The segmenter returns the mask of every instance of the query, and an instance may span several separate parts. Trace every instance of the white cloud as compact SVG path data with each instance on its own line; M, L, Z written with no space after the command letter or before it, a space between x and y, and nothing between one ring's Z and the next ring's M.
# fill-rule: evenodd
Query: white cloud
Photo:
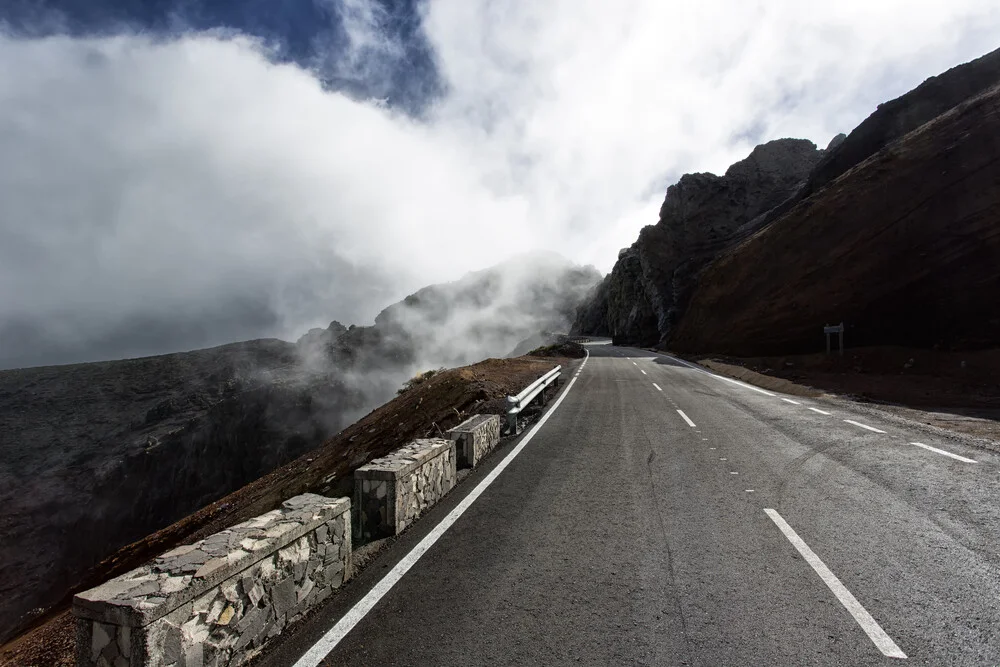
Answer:
M267 49L249 39L197 33L167 40L132 34L92 39L0 37L0 94L0 329L12 323L34 325L55 345L72 342L86 356L84 343L119 336L139 318L202 321L206 330L173 344L180 347L262 335L292 336L331 318L364 323L390 301L433 281L450 280L524 250L545 247L607 270L643 224L653 224L667 182L690 170L722 171L760 141L795 135L823 144L839 131L849 131L880 102L909 90L925 78L996 47L992 35L1000 34L1000 12L993 2L718 2L570 0L524 3L489 0L437 0L425 6L425 27L449 91L422 121L327 91L305 69L271 63ZM354 54L393 52L378 33L381 17L365 0L349 1ZM164 352L172 343L157 340L120 353ZM347 58L345 68L359 72L364 60ZM234 314L222 306L244 303Z

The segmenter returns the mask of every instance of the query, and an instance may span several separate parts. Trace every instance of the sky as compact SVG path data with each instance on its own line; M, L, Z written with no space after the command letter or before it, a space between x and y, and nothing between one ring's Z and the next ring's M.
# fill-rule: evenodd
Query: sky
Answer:
M331 320L368 325L382 308L429 283L450 281L528 250L551 250L606 273L644 225L654 224L667 186L688 171L722 172L759 143L783 137L806 137L821 147L924 79L999 47L1000 8L994 0L761 1L573 0L522 2L495 0L247 0L5 0L0 5L0 289L0 368L138 356L271 336L290 340Z

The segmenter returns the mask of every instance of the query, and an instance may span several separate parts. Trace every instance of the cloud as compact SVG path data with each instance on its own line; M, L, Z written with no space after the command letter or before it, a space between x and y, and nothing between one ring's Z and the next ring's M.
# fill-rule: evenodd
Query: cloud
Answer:
M0 35L0 62L15 63L0 76L0 323L0 366L165 352L260 336L292 337L330 320L368 323L383 306L426 284L453 279L526 250L548 248L606 271L643 224L653 224L666 184L688 170L722 171L759 141L795 135L824 144L837 132L850 130L880 102L903 93L931 75L993 49L1000 16L992 1L932 2L751 3L571 0L538 3L505 3L488 0L439 0L417 6L442 92L418 117L389 105L330 91L310 64L282 63L271 48L250 36L211 31L160 37L128 31L97 37ZM395 81L386 64L401 56L381 4L351 0L339 4L351 47L332 60L318 39L314 63L333 62L342 77Z

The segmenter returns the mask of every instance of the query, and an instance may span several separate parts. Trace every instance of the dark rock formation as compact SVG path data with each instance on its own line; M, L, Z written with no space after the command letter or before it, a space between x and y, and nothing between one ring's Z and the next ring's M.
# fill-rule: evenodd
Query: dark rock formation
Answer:
M823 350L822 325L845 321L847 345L978 347L997 346L1000 336L1000 85L944 113L882 149L800 203L766 229L722 257L702 275L700 286L668 344L679 351L726 353L736 355L782 354Z
M594 335L611 335L618 342L646 345L658 344L666 338L684 310L700 271L721 252L766 222L768 213L796 193L822 155L810 141L782 139L759 146L744 160L731 166L723 177L705 173L686 175L669 188L657 224L643 229L636 243L621 252L614 269L577 314L573 332Z

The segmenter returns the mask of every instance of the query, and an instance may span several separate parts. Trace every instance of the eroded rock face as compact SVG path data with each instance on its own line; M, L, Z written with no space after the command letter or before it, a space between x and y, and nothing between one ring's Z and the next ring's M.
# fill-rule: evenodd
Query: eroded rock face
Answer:
M726 353L741 356L817 352L823 349L822 325L846 322L846 345L978 347L995 346L1000 337L1000 143L1000 85L924 124L847 172L705 270L689 308L669 342L678 351Z
M622 252L612 272L577 314L573 331L584 334L612 336L617 342L646 345L658 344L666 338L684 310L700 271L721 252L765 223L767 213L793 196L801 186L822 155L813 143L805 140L783 139L758 146L747 158L731 166L723 177L705 173L687 174L669 188L656 225L644 228L635 244Z

